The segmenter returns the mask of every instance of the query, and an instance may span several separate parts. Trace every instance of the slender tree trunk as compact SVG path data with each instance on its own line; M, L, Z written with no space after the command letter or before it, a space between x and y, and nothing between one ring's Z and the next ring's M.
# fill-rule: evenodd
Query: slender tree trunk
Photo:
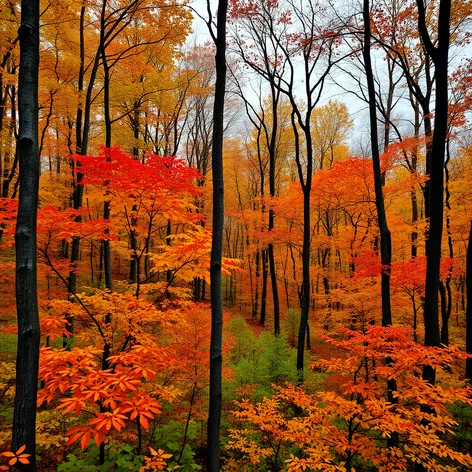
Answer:
M275 183L276 161L276 150L278 126L278 102L280 93L272 82L271 86L272 104L272 126L269 147L269 191L271 199L275 198ZM274 328L274 333L276 336L280 334L280 307L275 263L273 242L270 242L268 246L268 258L273 298ZM275 222L275 214L271 204L274 202L270 202L269 211L268 232L273 231Z
M104 76L104 110L105 132L105 147L110 150L112 141L111 126L110 101L110 68L107 61L105 46L105 17L107 0L104 0L102 6L101 17L100 40L100 50L102 61ZM110 239L103 239L103 246L104 268L105 282L105 286L108 290L112 290L111 256L110 243ZM107 199L104 203L104 209L103 216L105 220L110 220L110 203ZM107 154L107 162L111 161L110 157ZM105 186L108 186L109 182L105 182ZM106 228L105 233L110 232Z
M79 29L79 40L80 58L80 62L78 80L78 85L77 89L79 96L79 100L84 88L85 60L85 42L84 33L85 11L85 3L81 8L80 12ZM76 116L76 152L79 153L81 149L82 135L83 106L82 102L79 103Z
M295 110L292 111L291 121L295 139L295 158L303 194L303 234L302 257L302 285L299 293L301 310L300 321L297 344L297 379L298 383L302 383L304 379L304 362L305 338L309 344L309 328L310 290L311 286L310 275L311 245L310 246L311 229L311 196L313 165L313 146L310 128L311 113L313 107L310 101L307 105L308 110L304 122L303 129L306 147L306 177L304 180L300 157L300 143L298 130L295 121ZM311 100L311 94L307 95Z
M413 184L410 193L411 203L412 219L411 248L411 256L413 260L417 256L418 250L417 246L418 236L417 225L419 217L417 193L416 191L415 184ZM414 114L415 118L414 125L414 135L416 140L420 139L419 138L420 128L420 119L418 106L417 101L414 110ZM411 172L413 176L416 176L417 169L418 155L418 146L414 146L413 155L411 161Z
M413 334L414 342L416 343L418 342L417 325L417 308L414 293L411 298L412 302L413 312Z
M448 243L449 257L451 261L446 278L444 282L440 281L441 311L441 317L442 321L441 328L441 344L448 346L449 344L449 322L452 309L452 295L451 286L452 272L453 268L452 265L454 258L454 249L451 228L450 213L451 207L450 202L449 175L448 164L450 159L449 144L449 139L446 144L447 156L444 167L445 179L445 205L447 209L446 218L447 241Z
M260 307L261 305L260 318L259 322L261 326L265 326L267 306L267 293L268 271L268 258L267 256L268 252L266 247L264 250L263 248L261 253L262 269L262 279L261 300Z
M450 20L451 0L440 0L438 23L437 46L432 44L427 28L425 6L422 0L417 0L418 14L418 28L424 45L435 66L436 85L434 127L431 152L431 167L429 185L430 194L429 237L427 248L427 258L424 311L425 341L425 346L440 346L440 339L438 312L438 298L444 207L444 162L447 131L448 109L448 61L450 28L449 24ZM425 366L423 372L423 378L432 384L435 384L435 370L429 366Z
M449 319L448 308L448 298L447 294L446 285L443 281L439 281L439 291L441 310L441 319L442 321L440 335L440 340L441 344L445 345L449 344L449 329L448 323Z
M255 259L255 289L254 302L252 316L253 321L257 320L258 309L259 305L259 290L260 268L260 251L261 250L257 249Z
M87 88L86 96L84 104L80 103L77 111L76 124L76 153L80 155L87 155L88 146L92 93L99 64L99 54L97 53L93 65ZM68 279L68 286L69 298L73 299L73 294L77 292L77 277L76 266L78 263L80 255L80 238L73 237L71 245L71 268ZM85 47L84 30L85 6L82 6L80 17L80 30L79 34L80 42L80 63L78 83L78 91L80 95L83 91L85 68ZM76 211L81 208L83 203L83 185L79 184L83 176L80 172L80 162L78 161L72 164L75 175L75 181L73 195L73 207ZM71 335L74 333L74 321L72 317L66 315L66 319L68 323L67 328ZM83 218L79 214L74 221L81 222Z
M20 45L19 98L19 147L20 185L17 224L15 233L16 251L16 295L18 326L18 344L16 366L16 393L15 397L12 436L12 450L16 452L21 446L26 445L25 453L31 454L28 464L18 464L19 471L36 471L36 438L35 434L40 334L37 293L36 223L39 185L38 120L39 32L39 0L28 0L21 3L21 25L19 31Z
M280 307L278 291L276 273L273 244L269 242L268 248L268 252L269 266L271 278L271 284L273 296L274 312L274 333L276 336L280 334ZM272 212L272 210L269 211ZM269 229L270 232L270 226Z
M226 74L226 17L228 4L227 0L219 0L217 15L217 34L213 36L216 46L215 64L216 68L216 77L213 116L212 168L213 176L213 223L212 244L210 260L211 331L210 352L210 382L208 428L207 433L207 472L220 472L220 427L222 403L222 345L223 311L222 288L222 276L221 272L223 239L224 213L223 145L224 123L224 109Z
M131 211L132 213L130 217L130 248L132 252L130 262L130 270L129 281L133 284L137 283L137 269L138 257L137 248L138 250L137 241L137 236L136 231L137 219L135 215L137 210L137 205L133 204Z
M15 153L12 165L8 168L5 161L4 164L4 168L2 173L3 177L2 188L2 195L4 198L8 198L10 185L15 175L18 166L19 156L18 141L15 147ZM11 121L10 126L10 133L12 137L16 137L16 116L17 112L16 101L16 88L14 84L10 88L11 99L10 117ZM7 155L9 155L9 151L5 151L5 159Z
M388 82L387 101L385 109L384 124L384 144L383 142L384 151L387 149L390 143L390 137L392 113L394 107L393 102L395 90L394 73L395 64L389 56L387 56ZM382 174L383 179L384 181L386 175Z
M382 326L387 326L392 324L390 291L391 256L391 235L388 227L385 208L382 184L377 126L376 101L371 58L371 48L370 7L369 0L364 0L364 8L363 12L365 29L363 54L368 91L370 123L372 161L373 165L376 209L380 235L380 251L382 268L381 279L382 315Z
M391 234L388 227L383 192L383 178L381 173L378 136L377 131L377 124L376 101L371 58L371 35L370 12L370 4L369 0L364 0L363 7L364 26L365 30L364 35L363 56L368 90L372 157L377 218L380 234L380 250L382 270L381 279L382 326L386 327L392 324L390 285L392 252L391 241ZM387 399L390 403L394 404L398 403L398 399L394 397L393 393L397 388L396 379L391 379L387 381ZM392 447L398 445L398 434L394 433L387 441L387 446ZM392 363L391 358L387 357L385 361L387 365Z
M168 219L166 229L166 245L170 247L171 245L172 226L171 223L170 219ZM172 279L172 272L171 270L167 270L166 279L167 282L170 283Z
M309 306L310 298L310 242L311 224L310 201L311 185L308 189L305 185L303 192L304 213L303 218L304 222L302 256L302 277L301 300L301 313L297 347L297 364L298 380L301 384L303 380L304 358L305 340L308 333Z
M467 298L466 319L466 352L471 356L466 361L465 379L470 382L472 382L472 219L470 225L466 262L466 294Z

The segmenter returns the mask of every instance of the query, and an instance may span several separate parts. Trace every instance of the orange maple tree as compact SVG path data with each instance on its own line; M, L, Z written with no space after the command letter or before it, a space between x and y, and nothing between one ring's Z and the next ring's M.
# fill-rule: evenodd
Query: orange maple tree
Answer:
M233 412L239 426L231 431L227 448L238 453L236 464L264 464L268 467L281 467L284 462L288 471L309 470L349 472L359 470L369 464L381 471L409 471L415 463L434 471L453 471L472 466L472 456L454 449L444 439L453 433L455 423L449 407L458 402L471 406L471 387L459 385L446 387L429 384L421 378L422 365L432 363L440 372L449 372L467 356L457 348L428 348L411 341L410 329L397 327L368 326L364 332L344 330L336 338L324 336L324 340L341 353L329 360L319 360L312 366L317 372L326 372L327 378L323 391L312 391L290 385L278 387L275 395L255 405L247 399L237 402L238 410ZM396 379L397 389L394 393L397 403L387 402L387 379ZM390 445L387 439L396 436L396 445ZM388 363L384 362L387 356L392 360Z

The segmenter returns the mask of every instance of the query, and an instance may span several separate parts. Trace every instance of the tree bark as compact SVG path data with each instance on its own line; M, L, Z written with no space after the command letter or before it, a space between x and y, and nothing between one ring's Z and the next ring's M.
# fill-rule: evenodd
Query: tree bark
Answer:
M472 356L472 219L470 225L466 263L466 294L467 298L466 319L466 353ZM469 357L466 361L465 378L469 383L472 382L472 357Z
M267 297L268 268L268 264L267 249L265 248L261 250L262 272L262 284L260 305L261 307L259 324L262 326L265 326L266 317Z
M364 0L363 6L364 34L363 56L368 90L372 157L374 180L375 200L380 237L380 250L382 270L381 275L381 292L382 326L386 327L392 324L391 301L390 285L392 249L391 244L391 234L388 227L384 200L383 189L384 178L381 173L377 124L376 98L375 94L371 56L371 42L370 5L369 0ZM398 403L398 399L394 397L393 393L397 388L396 379L388 379L387 384L388 391L387 396L387 401L393 404ZM398 433L393 433L387 440L387 446L392 447L398 446ZM392 359L388 357L384 361L388 365L392 364Z
M387 326L392 324L390 288L391 259L392 255L391 242L391 235L388 227L385 208L382 184L382 178L380 165L379 144L377 126L376 101L371 58L371 46L370 9L369 0L364 0L364 7L363 12L365 32L364 36L363 55L368 89L372 160L374 177L375 199L378 223L380 234L380 249L382 269L381 280L382 326Z
M275 183L276 161L276 151L278 124L278 103L280 92L276 88L274 84L271 84L272 110L272 126L269 147L269 192L272 199L275 197ZM277 281L273 244L271 241L268 246L268 258L271 281L271 285L273 298L274 333L277 337L280 333L280 308ZM268 231L270 232L274 229L275 219L275 213L272 207L272 202L270 202L269 209Z
M102 6L101 14L100 43L100 51L104 74L104 110L105 132L105 147L110 150L112 138L111 129L110 98L110 68L107 62L105 40L105 30L106 26L105 17L107 0L104 0ZM112 287L111 258L110 243L109 239L104 239L103 242L104 272L105 276L105 287L111 291ZM106 221L110 219L110 203L107 199L104 203L104 210L103 217ZM111 158L107 155L106 161L110 162ZM108 186L108 182L105 182L105 186ZM108 229L104 232L109 233Z
M441 298L441 318L442 320L440 337L442 346L443 345L449 346L449 322L452 311L452 296L451 283L453 267L452 265L454 258L454 249L451 228L450 214L451 208L450 202L449 175L448 164L450 159L449 144L449 139L446 145L446 151L447 155L444 167L445 179L445 205L447 209L446 218L446 224L448 248L449 256L451 263L449 267L447 275L444 282L440 281L439 289Z
M37 293L36 217L37 213L39 182L38 129L39 24L39 0L22 1L21 10L21 25L19 30L20 44L19 97L19 146L20 186L17 224L15 236L16 246L16 293L18 324L18 345L16 367L16 393L14 407L12 438L12 450L16 452L21 446L26 445L25 453L31 454L28 464L18 464L20 471L36 471L36 440L35 433L40 334Z
M80 155L86 155L88 147L92 93L99 64L99 53L96 54L87 88L85 103L80 103L77 110L76 123L76 153ZM80 238L74 236L71 243L71 268L68 278L68 287L69 299L74 299L74 295L77 291L77 281L76 264L78 263L80 255ZM85 38L84 33L85 11L85 7L82 5L80 16L79 30L80 50L80 63L78 83L78 92L81 96L84 86L85 64ZM76 211L81 208L83 203L83 185L79 184L83 177L80 171L80 163L78 160L76 163L72 162L72 167L75 174L73 197L73 207ZM74 321L72 317L65 315L68 323L67 329L72 335L74 331ZM83 218L79 214L74 221L81 222ZM65 341L63 345L68 345Z
M210 260L210 268L211 326L210 357L210 384L207 438L207 472L219 472L220 450L220 427L222 403L222 345L223 311L222 288L222 276L221 272L223 239L224 213L223 145L224 123L224 110L226 75L226 17L228 4L227 0L218 0L216 37L211 29L211 18L208 22L216 47L215 63L216 69L216 77L213 116L212 168L213 176L213 223L212 244Z
M308 327L309 313L310 291L310 258L311 214L311 207L310 209L313 166L313 149L309 125L305 132L307 159L307 168L305 184L302 185L303 195L303 235L302 258L302 277L301 300L301 312L297 346L297 362L296 366L298 374L298 383L303 382L304 359L305 339L309 336Z
M448 60L450 33L450 20L451 0L441 0L439 6L437 41L437 47L432 42L427 29L425 6L422 0L417 0L418 14L418 29L426 51L433 61L435 66L436 86L434 128L431 151L431 164L429 184L429 207L430 213L429 238L427 246L427 258L424 311L425 341L425 346L440 346L440 339L438 309L438 297L444 210L444 168L448 115ZM429 366L425 366L423 372L423 378L432 384L435 384L435 370Z

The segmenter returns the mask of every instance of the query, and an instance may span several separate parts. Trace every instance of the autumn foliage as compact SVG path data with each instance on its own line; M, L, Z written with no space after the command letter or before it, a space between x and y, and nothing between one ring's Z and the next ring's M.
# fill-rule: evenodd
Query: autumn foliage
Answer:
M231 430L228 448L237 453L249 464L265 464L265 468L281 468L285 462L288 471L304 470L337 471L364 470L369 464L381 471L408 471L416 464L435 471L458 470L469 465L472 459L471 455L458 452L448 446L445 438L453 434L457 424L450 410L453 404L459 402L470 406L470 388L431 386L421 379L422 365L431 363L439 370L449 373L465 355L456 348L426 348L412 341L410 330L402 328L369 326L364 332L343 330L337 338L323 336L324 340L335 348L340 356L318 361L311 366L318 372L329 373L323 390L312 393L291 385L277 387L274 395L255 405L248 399L236 402L237 409L233 413L241 427ZM396 379L395 403L389 403L386 399L387 380ZM395 436L395 444L390 446L387 440Z
M470 1L452 1L448 38L449 68L436 68L440 12L446 2L371 0L367 17L318 0L231 0L228 9L224 147L224 218L222 272L223 327L222 410L220 447L221 471L464 472L472 469L472 390L465 366L472 354L472 325L467 257L472 216L472 146L470 136L472 80ZM38 293L41 336L36 433L38 472L204 470L210 375L211 313L210 286L214 190L212 164L215 46L191 35L192 24L209 13L185 2L137 0L46 1L41 3L38 155L41 174L37 218ZM0 0L0 470L13 471L28 467L34 459L27 444L11 445L17 338L15 286L15 240L19 186L19 50L20 0ZM380 188L391 238L391 263L384 263L372 159L372 129L366 133L368 100L362 47L369 17L380 159ZM437 280L437 321L435 346L425 346L425 319L431 303L426 284L432 228L439 207L444 211ZM443 87L447 93L443 188L431 190L436 101ZM388 273L392 326L382 326L381 278ZM430 209L432 197L444 191L443 206ZM431 45L420 30L422 4ZM446 85L436 80L447 69Z

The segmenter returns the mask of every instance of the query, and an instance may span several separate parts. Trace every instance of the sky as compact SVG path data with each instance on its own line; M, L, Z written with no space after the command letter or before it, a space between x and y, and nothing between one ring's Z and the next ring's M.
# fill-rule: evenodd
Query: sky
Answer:
M336 99L345 103L354 121L354 128L350 142L351 148L356 148L358 140L368 140L368 113L366 103L358 98L353 93L349 93L334 84L334 80L328 79L325 85L320 105L327 103L331 99ZM397 98L401 97L396 108L394 110L393 114L398 120L398 126L404 129L408 126L408 122L412 117L411 107L408 100L408 94L402 80L401 87L397 87ZM191 43L203 43L211 40L207 26L196 14L193 24L194 33L190 40ZM384 53L380 52L373 52L373 66L381 79L383 77L382 72L385 68ZM358 85L354 83L349 84L349 80L340 70L334 70L332 74L336 81L342 82L346 89L351 89L356 93L358 90ZM191 4L194 9L203 17L207 17L207 0L193 0ZM472 44L458 51L459 55L454 60L455 64L459 62L461 58L468 57L472 57ZM247 87L248 96L252 102L258 103L257 87ZM218 0L210 0L212 11L215 12ZM325 0L327 5L329 5L328 0Z
M351 115L354 119L355 127L351 139L351 145L355 148L355 141L363 131L368 130L368 117L366 104L358 99L353 94L348 94L335 85L332 80L328 80L325 85L320 105L327 103L331 99L336 99L344 102L347 106ZM212 40L208 32L208 28L204 21L195 14L193 25L193 34L189 39L189 44L202 44ZM191 5L201 17L207 18L207 0L192 0ZM258 101L258 95L256 91L257 87L247 88L248 95L253 102ZM213 14L215 16L218 0L210 0ZM299 85L304 85L301 81Z

